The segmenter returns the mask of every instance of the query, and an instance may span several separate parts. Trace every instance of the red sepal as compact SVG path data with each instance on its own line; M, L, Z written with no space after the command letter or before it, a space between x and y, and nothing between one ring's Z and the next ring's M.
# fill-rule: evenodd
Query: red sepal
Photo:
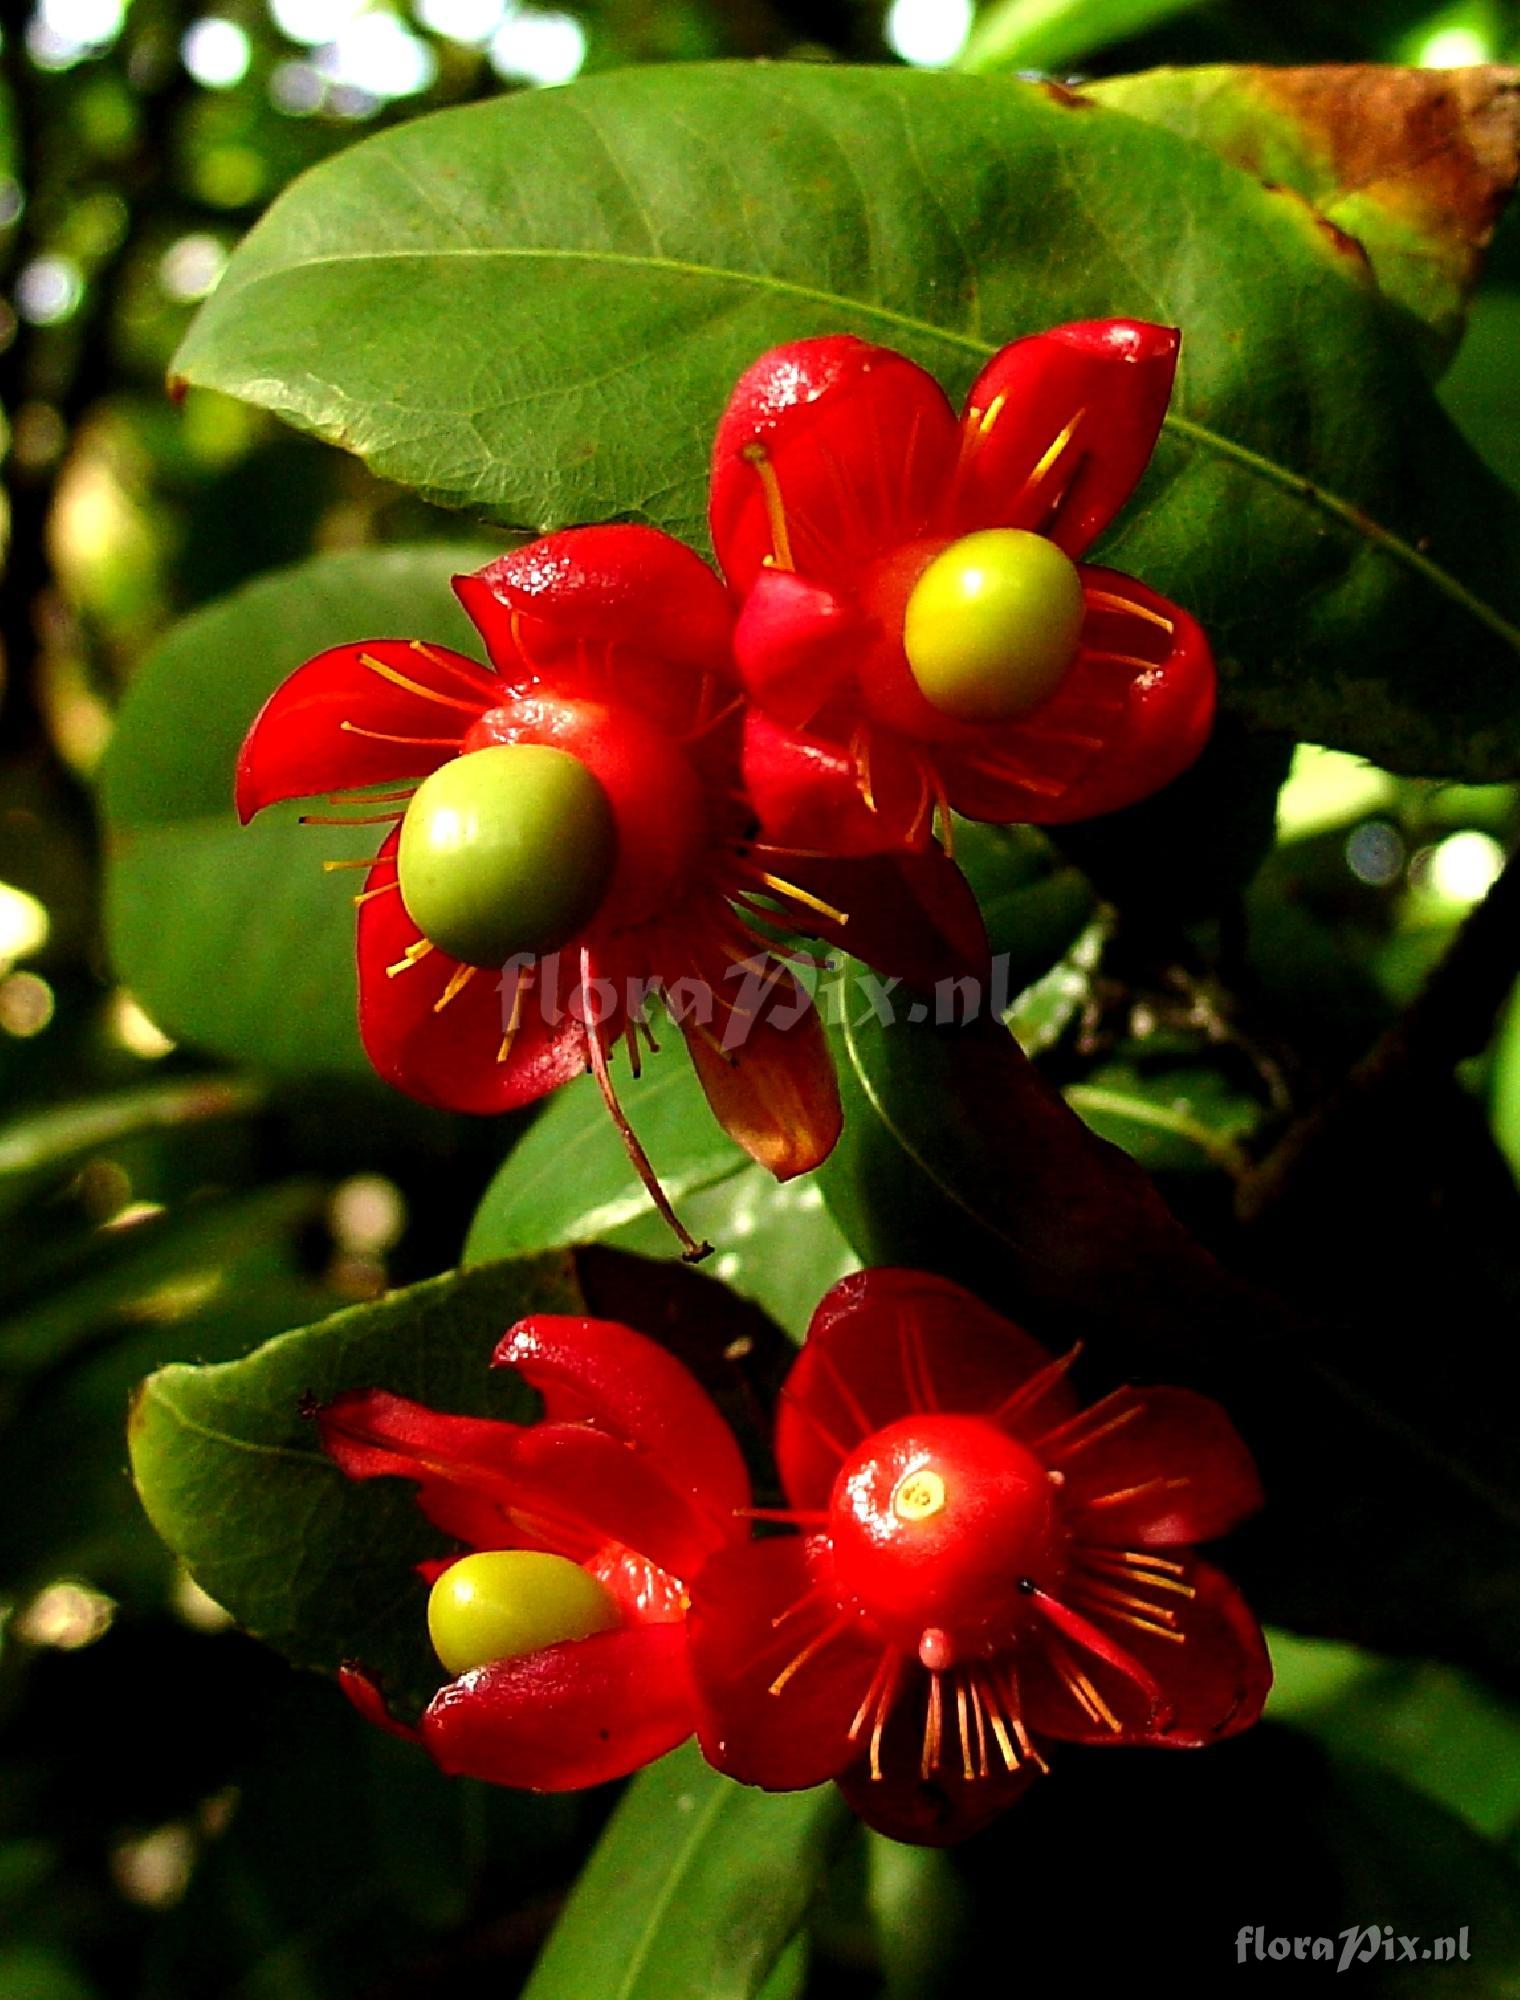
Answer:
M743 770L745 785L766 840L780 846L828 856L860 856L928 846L932 840L934 803L923 762L903 740L885 731L871 731L869 752L864 762L847 747L819 735L786 728L758 708L750 708L744 719ZM778 871L785 874L786 856L777 861Z
M1271 1685L1272 1667L1258 1623L1235 1586L1213 1566L1196 1561L1187 1575L1196 1595L1166 1599L1177 1617L1178 1640L1152 1635L1112 1618L1108 1627L1112 1639L1160 1686L1165 1710L1156 1718L1142 1687L1091 1656L1069 1646L1069 1657L1090 1680L1119 1728L1088 1712L1036 1640L1017 1654L1024 1719L1034 1735L1097 1744L1146 1744L1162 1747L1195 1748L1237 1733L1257 1721ZM1102 1615L1088 1606L1087 1616L1100 1620Z
M938 1412L992 1416L1052 1364L1048 1351L954 1283L915 1271L879 1267L845 1277L829 1291L814 1312L805 1343L783 1389L776 1434L777 1461L790 1503L801 1510L826 1507L843 1457L872 1431L924 1407L921 1388L926 1381ZM1023 1429L1049 1427L1076 1407L1063 1376L1053 1371L1034 1399L1020 1408Z
M713 1113L728 1135L781 1182L820 1166L836 1144L843 1123L838 1086L824 1031L810 997L790 969L758 954L744 967L711 955L695 960L718 1004L711 1027L686 1018L680 1022L696 1073Z
M1150 459L1171 394L1180 343L1178 330L1139 321L1113 319L1068 324L1012 343L993 357L970 390L962 423L966 444L957 476L948 532L960 534L995 525L1042 532L1074 558L1088 547L1126 502ZM1057 448L1070 425L1069 442Z
M1083 1446L1081 1427L1074 1428L1069 1445L1056 1438L1042 1455L1064 1472L1064 1501L1085 1539L1123 1548L1160 1548L1212 1541L1258 1510L1264 1497L1254 1461L1224 1410L1211 1399L1184 1388L1162 1386L1121 1390L1104 1408L1124 1420Z
M396 640L374 640L333 648L312 658L290 675L266 701L244 739L237 763L235 805L243 823L274 802L426 775L454 755L472 722L503 693L487 668L446 648Z
M853 604L792 571L762 568L745 601L734 635L734 660L750 697L777 721L798 728L805 726L854 673L860 652L874 637Z
M663 1347L622 1324L597 1319L539 1314L522 1320L501 1340L492 1365L513 1367L543 1397L546 1417L556 1423L586 1421L643 1452L730 1537L744 1531L737 1515L751 1504L748 1474L733 1435L693 1375Z
M650 526L611 523L559 531L510 551L475 573L454 578L454 589L504 675L517 684L533 676L547 647L557 657L584 642L595 647L626 647L691 672L727 672L734 613L721 583L700 557L682 543ZM513 617L532 619L532 644L520 644Z
M678 1624L658 1623L622 1628L475 1669L440 1689L422 1717L422 1738L441 1770L502 1785L541 1791L575 1790L623 1777L676 1747L692 1730L693 1714L684 1629Z
M679 1578L693 1574L706 1553L733 1532L699 1509L646 1456L582 1423L540 1423L521 1425L436 1412L381 1390L342 1395L318 1414L323 1446L348 1477L357 1479L396 1475L417 1482L419 1506L436 1525L477 1547L537 1546L583 1562L610 1542L628 1546Z
M698 1732L705 1757L726 1775L773 1790L803 1789L839 1775L858 1753L849 1733L880 1661L882 1648L841 1616L827 1586L829 1555L827 1541L786 1536L740 1546L719 1554L704 1566L693 1584L688 1629L698 1708Z
M779 559L761 477L750 453L763 451L784 511L792 567L822 584L852 585L861 566L884 549L922 534L954 465L961 440L951 407L934 379L902 355L847 334L791 342L760 357L737 383L717 428L709 516L714 544L731 587L743 596L753 586L767 558Z
M463 968L446 954L433 948L409 965L407 948L422 942L396 888L396 833L389 835L366 880L366 889L381 891L362 902L356 929L360 1035L371 1062L381 1078L418 1100L446 1109L481 1114L501 1113L533 1102L583 1070L588 1060L584 1025L571 1004L577 985L572 952L537 961L524 987L525 970L477 970L447 999L450 984ZM501 1052L518 998L517 1018L504 1059Z

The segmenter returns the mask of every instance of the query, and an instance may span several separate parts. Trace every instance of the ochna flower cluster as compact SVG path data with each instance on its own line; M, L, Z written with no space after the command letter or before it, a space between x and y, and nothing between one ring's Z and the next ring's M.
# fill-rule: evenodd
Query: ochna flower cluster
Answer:
M902 356L848 336L801 340L762 356L739 381L716 433L710 526L723 577L669 535L633 524L569 529L516 549L454 585L482 640L485 661L418 640L368 639L321 653L279 687L251 727L239 765L236 804L245 819L277 800L347 794L349 810L312 819L388 827L358 901L359 1020L364 1045L381 1076L422 1101L467 1112L504 1112L535 1101L589 1066L655 1199L669 1210L618 1103L611 1069L621 1053L635 1076L654 1041L645 1003L660 995L725 1130L780 1179L813 1169L836 1141L841 1113L824 1041L795 960L816 939L915 987L983 969L987 946L973 898L951 860L951 812L991 822L1068 820L1115 810L1167 784L1197 756L1211 725L1215 673L1193 618L1135 580L1081 561L1146 469L1171 393L1180 337L1170 328L1112 319L1066 326L1012 343L989 362L958 419L934 379Z
M1271 1677L1260 1630L1232 1583L1197 1551L1259 1505L1259 1484L1248 1452L1218 1405L1181 1387L1120 1388L1084 1406L1071 1389L1070 1365L956 1286L918 1272L874 1269L843 1280L821 1301L780 1398L774 1455L786 1505L754 1508L741 1451L708 1394L670 1353L627 1327L591 1319L529 1318L510 1331L494 1356L542 1393L543 1415L525 1426L437 1413L377 1390L343 1396L318 1414L323 1445L351 1478L406 1477L424 1511L465 1553L426 1566L431 1637L448 1678L415 1725L394 1719L362 1663L344 1670L349 1695L370 1718L418 1739L444 1770L535 1790L575 1789L627 1774L695 1732L710 1763L733 1778L774 1791L837 1781L868 1824L921 1844L960 1840L1010 1804L1065 1743L1196 1748L1241 1731L1259 1716Z

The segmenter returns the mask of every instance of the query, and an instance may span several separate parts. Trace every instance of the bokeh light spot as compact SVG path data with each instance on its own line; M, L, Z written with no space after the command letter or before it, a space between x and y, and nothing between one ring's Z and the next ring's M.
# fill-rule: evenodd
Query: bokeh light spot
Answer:
M888 46L905 62L918 67L940 68L948 66L959 55L969 36L975 12L972 0L894 0L885 20L884 33Z
M585 59L586 39L582 26L571 16L564 13L513 9L492 36L489 48L490 65L506 80L522 80L542 85L555 85L569 82L579 71Z
M207 88L222 89L234 87L247 73L251 59L251 43L245 30L232 20L211 16L193 22L183 36L180 47L181 59L190 76Z
M23 267L17 278L15 295L16 305L21 316L33 324L50 325L64 321L77 309L83 294L83 273L73 259L57 255L43 255L32 260Z

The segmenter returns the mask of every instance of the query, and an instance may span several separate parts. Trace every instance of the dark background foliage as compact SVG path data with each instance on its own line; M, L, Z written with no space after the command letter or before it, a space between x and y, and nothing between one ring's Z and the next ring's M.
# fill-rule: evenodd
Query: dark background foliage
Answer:
M465 1263L548 1256L525 1271L475 1270L427 1311L462 1329L507 1318L524 1285L575 1286L603 1310L651 1308L618 1261L556 1256L584 1238L660 1258L669 1252L585 1091L569 1090L522 1131L433 1116L381 1091L356 1058L331 883L289 823L236 834L216 780L260 690L365 609L446 638L443 578L502 539L214 386L169 403L164 373L239 236L299 171L420 113L627 65L770 56L833 65L948 54L956 6L852 0L601 0L560 13L483 1L43 0L0 44L0 368L7 427L0 856L0 2000L407 2000L465 1983L508 1994L527 1978L615 1802L524 1798L445 1780L232 1623L201 1585L259 1568L255 1626L318 1665L364 1621L369 1570L316 1634L287 1542L269 1528L290 1499L183 1449L185 1426L280 1421L307 1361L158 1377L139 1408L139 1471L198 1584L148 1525L129 1480L124 1416L133 1386L168 1363L234 1361L270 1336L357 1306L322 1365L405 1389L412 1316L365 1304ZM1352 1923L1472 1936L1466 1964L1370 1964L1340 1977L1350 1991L1429 1996L1520 1993L1520 1590L1507 1360L1520 1292L1520 1013L1501 1011L1515 959L1513 908L1494 904L1422 1008L1407 1010L1496 876L1520 820L1514 784L1451 782L1517 765L1453 750L1473 717L1510 699L1501 668L1455 648L1413 661L1437 744L1416 779L1291 741L1307 676L1226 726L1198 772L1124 825L1063 839L967 830L962 854L1014 969L1014 1028L1075 1111L1150 1170L1176 1213L1238 1273L1221 1293L1128 1181L1109 1187L1052 1317L1096 1318L1116 1236L1173 1259L1130 1361L1167 1354L1179 1295L1218 1338L1189 1374L1228 1395L1277 1477L1274 1518L1240 1542L1237 1564L1273 1620L1278 1689L1262 1729L1205 1757L1070 1753L1004 1824L951 1858L851 1834L827 1793L776 1802L720 1787L683 1753L632 1788L534 1979L534 1997L992 1993L1155 1979L1184 1994L1334 1975L1235 1959L1237 1930L1330 1936ZM817 1188L778 1189L714 1136L681 1070L657 1071L634 1108L689 1223L720 1244L714 1272L795 1338L819 1292L858 1259L922 1258L1027 1307L1016 1242L1052 1185L1087 1188L1085 1156L1029 1151L959 1115L995 1090L945 1037L876 1035L869 1023L839 1030L850 1136ZM1520 30L1504 1L997 0L981 9L965 65L1099 79L1167 64L1520 59ZM1520 491L1520 229L1500 235L1441 401L1495 478ZM415 1390L464 1400L471 1351L460 1344ZM1367 1051L1362 1092L1316 1123L1312 1111ZM1404 412L1347 403L1342 422L1394 437ZM1454 509L1476 481L1450 443ZM1351 610L1316 643L1363 643ZM198 385L225 366L203 330ZM253 579L316 560L292 585Z

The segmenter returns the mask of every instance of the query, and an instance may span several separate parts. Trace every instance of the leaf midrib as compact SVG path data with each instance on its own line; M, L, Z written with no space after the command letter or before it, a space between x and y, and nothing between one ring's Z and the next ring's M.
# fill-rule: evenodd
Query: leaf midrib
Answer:
M802 299L814 304L840 307L984 360L996 351L994 344L893 308L771 274L654 255L560 246L465 245L428 248L326 253L254 273L222 296L240 299L256 287L325 266L483 259L583 262L644 272L658 271ZM1451 601L1519 655L1520 626L1405 538L1373 518L1358 504L1202 423L1172 411L1163 422L1177 441L1207 449L1283 492L1292 500L1327 516L1352 538L1367 542Z

